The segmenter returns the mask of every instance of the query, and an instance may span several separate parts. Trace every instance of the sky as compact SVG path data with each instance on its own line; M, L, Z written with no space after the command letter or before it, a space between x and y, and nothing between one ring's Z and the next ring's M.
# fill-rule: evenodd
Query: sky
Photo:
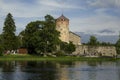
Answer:
M10 13L12 14L16 24L17 32L15 33L20 34L18 33L25 29L25 27L29 22L39 20L44 20L44 16L47 14L49 14L53 16L54 18L58 18L62 14L68 18L69 18L70 22L69 29L74 32L85 32L83 33L88 34L107 35L118 35L120 30L120 0L0 0L0 33L2 32L4 21L7 14Z

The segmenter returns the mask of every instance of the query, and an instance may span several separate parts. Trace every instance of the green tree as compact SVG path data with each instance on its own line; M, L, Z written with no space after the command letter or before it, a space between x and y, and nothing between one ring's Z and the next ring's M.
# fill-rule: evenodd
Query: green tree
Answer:
M120 53L120 38L116 43L116 50L119 55Z
M42 32L41 38L46 46L45 45L44 49L45 47L44 52L45 53L51 52L51 53L57 50L57 45L59 45L60 41L59 37L59 33L56 29L55 20L51 15L46 15L45 18L44 26L42 31L41 34Z
M24 30L20 32L18 36L18 38L19 44L21 48L26 47L22 45L24 45L24 41L23 38L25 34L25 31Z
M15 35L16 28L15 23L13 17L9 12L7 16L5 19L3 30L2 37L3 45L6 51L7 50L13 50L17 49L18 45L17 44L17 37Z
M76 50L76 49L75 45L71 42L68 44L67 51L69 54L70 54Z
M76 50L76 49L75 45L71 42L67 43L65 42L61 42L61 43L60 47L63 52L64 50L64 54L67 54L65 53L70 54Z
M100 45L105 46L113 46L115 45L109 42L101 42Z
M59 36L59 32L56 30L55 25L55 20L52 16L48 15L45 16L45 21L39 21L31 22L27 25L25 30L22 32L21 32L20 36L22 36L22 42L23 46L27 48L29 53L32 54L39 54L43 53L43 54L47 55L47 53L52 53L56 51L57 49L57 45L59 45L60 41Z
M2 35L0 35L0 56L3 54L4 50L3 44Z
M37 34L37 33L42 30L39 30L42 28L38 27L43 23L41 21L37 21L35 22L29 22L31 23L27 24L26 29L19 34L20 39L22 40L21 45L21 47L26 47L28 49L28 53L33 54L37 53L36 52L35 49L38 43L37 39L38 41L39 37Z
M99 44L99 42L98 42L96 37L94 36L90 36L90 41L89 39L88 45L95 46Z

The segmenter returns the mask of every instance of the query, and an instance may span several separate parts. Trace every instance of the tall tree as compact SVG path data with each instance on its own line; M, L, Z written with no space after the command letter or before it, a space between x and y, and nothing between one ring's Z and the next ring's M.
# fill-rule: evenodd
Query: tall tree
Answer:
M17 44L17 37L15 35L16 28L14 20L12 15L10 14L12 13L8 13L8 14L5 19L3 30L2 36L3 40L2 38L3 42L3 45L6 51L7 50L15 50L17 47L16 42Z
M34 21L36 22L31 22L28 24L27 25L25 30L20 33L20 35L22 39L22 47L26 47L28 49L28 53L33 54L37 53L36 52L35 49L36 49L38 42L39 37L40 38L38 35L38 33L41 31L40 28L41 30L40 25L44 23L41 21Z
M44 53L48 52L52 52L57 50L57 45L59 45L60 41L59 37L59 33L56 29L56 25L55 20L51 15L46 15L45 17L45 21L44 26L42 32L42 36L43 34L42 38L44 42L44 43L46 46L44 48Z
M119 33L119 38L117 42L116 43L116 50L119 55L120 53L120 31Z
M37 21L29 23L26 27L25 31L23 32L21 32L23 40L23 42L22 42L26 48L27 48L29 53L32 54L39 54L43 53L44 54L51 53L57 50L57 45L59 45L60 41L59 37L59 33L56 29L55 24L55 20L52 16L48 15L45 16L45 21Z
M90 41L89 39L88 45L90 45L94 46L99 44L99 42L98 42L96 37L94 36L90 36Z

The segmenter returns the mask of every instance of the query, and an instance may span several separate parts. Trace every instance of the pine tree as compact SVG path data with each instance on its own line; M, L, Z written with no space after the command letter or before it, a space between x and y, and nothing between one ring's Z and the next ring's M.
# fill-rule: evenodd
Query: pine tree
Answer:
M15 35L16 28L14 20L12 15L10 14L12 13L8 13L8 14L5 19L3 30L2 37L3 37L2 41L3 39L3 45L5 50L15 50L17 47L16 42L17 44L17 37Z

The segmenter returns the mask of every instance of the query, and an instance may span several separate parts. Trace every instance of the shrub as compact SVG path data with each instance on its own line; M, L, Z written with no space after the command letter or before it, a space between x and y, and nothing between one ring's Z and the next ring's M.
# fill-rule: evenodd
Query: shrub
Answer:
M3 45L2 47L0 44L0 56L2 56L4 51Z

